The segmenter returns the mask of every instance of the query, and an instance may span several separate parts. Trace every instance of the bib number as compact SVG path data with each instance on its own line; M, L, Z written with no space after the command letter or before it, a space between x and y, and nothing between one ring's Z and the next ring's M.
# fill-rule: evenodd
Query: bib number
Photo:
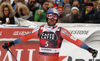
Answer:
M48 45L49 41L46 41L45 43L45 47L48 47L49 43Z

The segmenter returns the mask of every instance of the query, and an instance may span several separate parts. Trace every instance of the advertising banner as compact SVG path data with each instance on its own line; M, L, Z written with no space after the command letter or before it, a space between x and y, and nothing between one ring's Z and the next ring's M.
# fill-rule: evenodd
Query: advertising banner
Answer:
M5 39L3 38L8 39L14 38L12 39L17 38L23 35L27 34L33 30L34 29L26 28L0 28L0 39Z

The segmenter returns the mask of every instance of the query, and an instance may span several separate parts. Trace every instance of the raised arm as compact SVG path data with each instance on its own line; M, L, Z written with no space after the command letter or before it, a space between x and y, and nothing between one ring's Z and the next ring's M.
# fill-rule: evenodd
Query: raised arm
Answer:
M23 42L29 41L28 40L33 38L36 39L38 38L38 33L39 27L36 28L31 32L28 34L22 36L14 41L13 40L14 44L24 43Z
M9 47L13 46L13 45L25 42L29 40L30 39L34 38L38 38L38 33L39 27L36 28L31 32L28 34L22 36L14 41L6 43L4 43L2 47L6 50L8 51L9 49Z
M94 49L90 48L90 47L80 40L71 35L69 31L63 28L61 30L61 34L62 38L76 45L77 46L89 51L89 52L93 54L91 55L95 58L97 55L98 51Z
M70 42L74 44L79 47L81 47L87 49L89 48L85 43L71 35L69 31L63 28L62 27L61 34L62 38L65 39Z

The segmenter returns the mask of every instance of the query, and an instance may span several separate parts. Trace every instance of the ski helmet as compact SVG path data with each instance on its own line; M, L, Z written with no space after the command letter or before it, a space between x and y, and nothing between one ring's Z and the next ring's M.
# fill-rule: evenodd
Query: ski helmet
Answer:
M46 15L46 21L48 21L48 14L56 14L57 16L58 18L59 15L59 13L57 9L55 8L51 8L47 10ZM56 23L58 20L58 19L57 17Z

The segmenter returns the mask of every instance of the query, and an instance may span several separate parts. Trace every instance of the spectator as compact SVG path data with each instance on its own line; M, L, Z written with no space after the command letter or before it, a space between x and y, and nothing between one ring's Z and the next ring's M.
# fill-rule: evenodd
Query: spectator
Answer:
M79 8L79 9L81 13L81 8L78 0L74 0L72 6L73 8L75 6Z
M58 23L61 23L63 19L64 15L65 16L64 12L63 7L59 6L60 7L57 7L59 14L60 14L59 17Z
M55 0L46 0L51 4L52 3L54 8L57 8L57 6L54 1Z
M53 3L49 3L49 6L47 7L52 8L54 7Z
M100 13L95 10L93 6L93 3L87 3L86 5L86 9L83 10L81 19L83 23L100 23Z
M94 8L97 8L97 1L92 1Z
M21 2L21 3L26 5L28 3L24 0L20 0L19 2Z
M100 13L100 1L98 1L98 7L97 11L99 11Z
M71 5L68 3L69 4L65 4L64 8L64 12L66 16L69 16L70 14L71 9Z
M95 10L97 10L97 3L98 5L97 1L92 1L93 5Z
M14 14L14 15L16 18L20 17L18 13L18 7L23 4L19 2L15 5Z
M82 0L78 0L80 4L82 1Z
M13 15L13 10L12 6L8 3L5 2L1 4L0 9L0 21L2 21L2 24L15 24L15 21Z
M77 0L79 3L79 4L83 2L85 0ZM74 3L72 2L76 0L71 0L70 0L71 3Z
M91 1L87 0L83 0L83 1L80 5L82 9L81 10L81 11L85 9L85 5Z
M39 9L40 4L35 1L37 0L28 0L28 2L27 7L28 7L31 12L32 10L33 16L35 15L35 11Z
M67 18L70 14L71 10L71 5L68 3L69 4L65 4L64 9L64 15L61 20L60 22L62 23L66 23Z
M15 7L16 3L20 2L18 1L20 0L14 0L12 4L12 6L15 10Z
M79 8L80 6L79 2L77 1L79 0L74 0L72 6L73 8L75 6Z
M84 3L88 3L89 0L83 0Z
M81 16L79 15L81 15L79 11L78 7L72 7L71 12L71 13L67 18L66 23L80 23L81 22L80 18Z
M19 6L18 9L18 13L20 17L20 18L32 21L34 20L33 15L31 11L29 11L28 7L25 5L23 4Z
M4 2L6 2L10 4L10 0L2 0L2 4Z
M20 16L18 12L18 7L23 4L21 2L17 2L19 3L16 3L15 7L14 12L15 24L18 24L18 19Z
M55 0L55 4L58 6L62 6L63 2L63 0Z
M46 12L48 9L49 2L45 0L42 0L40 9L38 10L36 10L35 15L35 16L34 20L40 22L46 22L46 15L45 17L46 13Z
M63 6L71 1L70 0L63 0L63 5L61 6L65 7Z

